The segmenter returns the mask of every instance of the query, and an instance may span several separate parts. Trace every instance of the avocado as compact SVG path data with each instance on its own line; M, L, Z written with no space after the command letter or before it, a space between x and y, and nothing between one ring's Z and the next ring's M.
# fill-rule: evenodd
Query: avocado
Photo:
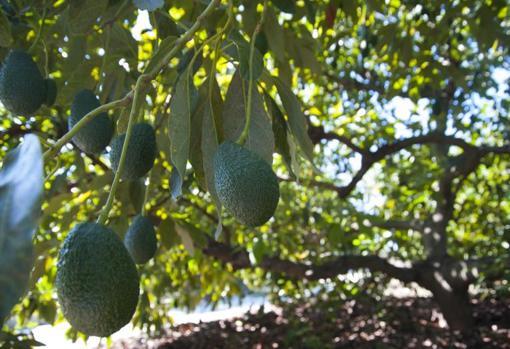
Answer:
M62 309L64 316L75 329L89 336L107 337L127 324L131 319L137 306L139 295L139 276L135 265L121 240L112 230L101 224L86 222L75 226L65 239L59 254L56 278L56 289L59 303Z
M124 243L133 260L138 264L144 264L150 260L155 255L157 248L157 241L154 226L148 217L137 215L133 220L128 230L124 239Z
M96 154L101 153L107 147L111 140L114 132L114 126L113 122L108 116L106 111L97 115L74 135L72 139L75 145L80 149L86 153ZM86 114L100 106L99 100L92 90L87 89L83 89L75 95L71 108L71 114L68 120L69 129L75 126Z
M46 100L46 83L32 57L22 50L11 50L5 59L0 71L0 100L7 110L17 115L30 116L34 114Z
M153 166L157 153L157 148L155 132L151 125L143 122L133 125L132 132L127 150L123 173L121 175L122 180L135 180L147 174ZM111 145L110 159L113 170L117 172L124 142L126 134L123 134L114 138Z
M214 158L214 180L216 192L221 203L235 218L245 225L254 227L262 225L272 217L276 209L279 199L279 187L277 178L270 165L257 154L231 141L226 141L219 146Z

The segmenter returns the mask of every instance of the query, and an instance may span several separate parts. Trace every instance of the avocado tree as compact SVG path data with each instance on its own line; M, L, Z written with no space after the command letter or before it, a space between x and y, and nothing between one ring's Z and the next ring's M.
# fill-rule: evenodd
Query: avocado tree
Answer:
M1 268L0 319L16 318L20 326L34 315L52 324L65 318L84 334L108 336L129 321L151 330L162 328L172 307L193 307L206 298L212 303L256 289L264 289L276 296L302 297L312 292L341 293L348 296L374 286L366 280L413 282L431 291L450 328L470 332L474 325L468 290L472 284L503 293L508 287L510 192L510 152L509 89L510 6L503 0L429 1L380 0L356 1L120 0L68 1L0 0L0 102L0 154L6 174L14 153L19 162L44 160L45 175L41 217L31 213L40 198L36 195L22 203L3 188L23 186L24 180L0 180L0 258L21 235L7 229L14 213L6 203L14 202L27 210L27 231L34 231L32 274L15 262L6 263L28 280L16 293L17 304L3 295L8 284ZM116 296L107 283L108 271L119 277L119 285L131 285L118 294L134 294L134 261L124 263L128 251L139 265L140 291L138 306L123 301L131 309L112 307L107 315L122 314L110 328L104 322L91 329L90 324L104 319L88 305L102 298L112 304ZM37 135L44 154L19 151L35 142L32 135L15 150L25 134ZM66 280L76 284L89 283L93 292L79 298ZM366 277L354 286L341 276L357 269ZM73 254L87 243L94 258ZM84 264L92 277L75 279ZM35 171L25 171L36 183ZM126 248L118 241L126 235Z

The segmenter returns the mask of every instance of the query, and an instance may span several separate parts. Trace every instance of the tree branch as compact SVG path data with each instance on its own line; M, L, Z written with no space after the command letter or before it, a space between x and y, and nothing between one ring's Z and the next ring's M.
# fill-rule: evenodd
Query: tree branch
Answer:
M510 145L498 147L492 146L476 146L471 144L460 138L453 136L449 136L436 132L394 141L395 142L381 146L375 151L370 151L356 145L349 139L332 132L325 132L322 126L315 126L311 125L309 128L309 136L316 145L322 139L330 140L335 139L346 145L354 151L362 155L362 163L361 167L348 184L344 186L340 186L330 183L315 181L308 182L313 185L337 192L340 198L345 198L350 195L357 185L374 164L388 156L410 147L421 144L433 144L454 145L463 149L466 153L475 154L481 157L490 153L501 154L510 154Z
M322 140L337 140L342 143L348 147L352 150L358 153L363 154L369 153L370 152L354 144L350 138L343 136L339 135L334 132L325 132L323 125L316 126L309 123L308 128L308 133L311 139L314 144L318 144Z
M378 256L363 256L355 255L341 256L323 264L317 265L288 261L275 256L264 257L260 263L255 265L251 263L248 252L244 249L240 248L234 248L222 243L209 239L208 245L203 249L203 253L208 256L213 257L225 263L230 263L235 270L258 267L270 272L278 273L282 273L291 278L302 279L315 280L334 277L340 274L344 274L351 270L358 269L367 269L373 272L380 272L404 282L411 282L417 280L416 271L413 267L399 267Z
M346 90L365 91L374 91L380 93L378 94L383 94L385 91L384 87L373 83L366 83L360 82L352 78L348 77L341 77L329 72L325 72L325 76L331 81L335 82L341 86Z

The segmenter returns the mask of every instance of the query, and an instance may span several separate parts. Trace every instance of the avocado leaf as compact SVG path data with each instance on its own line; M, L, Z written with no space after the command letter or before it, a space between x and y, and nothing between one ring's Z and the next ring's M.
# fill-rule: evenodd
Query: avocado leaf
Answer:
M133 0L134 5L138 8L142 10L154 11L155 10L162 7L164 4L164 0Z
M33 264L33 249L32 240L41 212L43 189L43 163L41 149L38 138L33 135L27 135L20 146L8 153L3 162L3 167L0 171L0 324L8 315L12 307L17 303L20 296L25 292Z

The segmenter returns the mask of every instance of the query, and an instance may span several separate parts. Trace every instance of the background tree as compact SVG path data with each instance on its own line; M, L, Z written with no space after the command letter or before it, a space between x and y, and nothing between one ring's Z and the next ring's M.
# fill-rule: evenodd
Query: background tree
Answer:
M42 107L34 116L17 116L3 110L0 125L0 156L16 146L23 134L36 133L44 145L46 177L42 219L34 238L36 259L27 296L12 310L22 325L33 313L52 323L62 319L55 301L54 284L56 260L62 240L77 221L95 221L102 211L110 227L123 236L131 219L144 208L158 226L159 249L154 260L140 269L143 293L133 322L148 329L161 329L171 307L194 306L205 297L212 302L262 288L277 296L303 297L311 293L340 293L346 297L365 289L376 294L381 290L369 281L394 278L406 283L414 282L431 291L450 327L469 332L474 326L467 289L473 284L499 291L508 290L509 215L509 135L508 46L510 42L510 15L507 1L318 1L129 1L2 1L0 15L0 58L15 46L30 51L44 76L55 79L58 93L53 107ZM99 95L103 106L89 114L88 120L107 109L119 134L126 132L131 118L145 119L155 126L159 152L154 167L145 180L114 182L107 156L85 154L73 145L66 122L74 95L86 87ZM273 219L261 228L247 228L219 209L212 181L212 159L218 144L227 139L237 140L245 126L246 104L251 106L245 146L271 162L280 179L280 202ZM137 20L138 9L153 5L149 17L151 27L136 41L131 32ZM367 278L353 285L338 276L361 268Z

